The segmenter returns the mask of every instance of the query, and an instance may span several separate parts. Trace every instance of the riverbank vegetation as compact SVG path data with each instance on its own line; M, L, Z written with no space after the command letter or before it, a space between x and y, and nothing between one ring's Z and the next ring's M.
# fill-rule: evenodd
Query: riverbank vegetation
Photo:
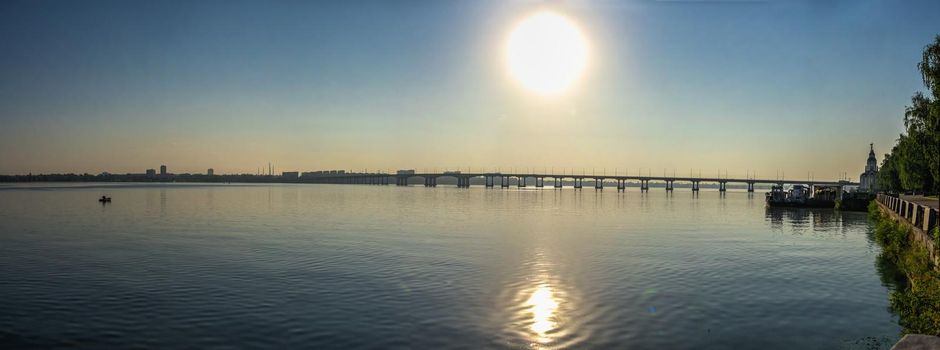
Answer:
M891 309L899 318L899 322L905 333L940 335L940 274L932 263L924 245L913 242L911 229L902 223L895 221L882 212L877 203L873 201L869 207L869 216L875 226L873 238L883 248L877 262L883 278L890 284L895 286L890 296Z
M878 185L881 190L895 192L940 193L940 34L933 43L925 47L922 60L918 65L927 93L917 92L913 95L911 105L907 107L903 119L906 130L899 137L891 152L885 155L878 176Z

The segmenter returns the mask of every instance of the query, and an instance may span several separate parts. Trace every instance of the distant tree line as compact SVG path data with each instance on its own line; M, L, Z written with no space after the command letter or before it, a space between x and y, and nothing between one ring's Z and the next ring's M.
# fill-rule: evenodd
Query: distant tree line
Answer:
M215 182L219 183L232 182L255 182L259 183L278 182L297 182L296 178L291 181L280 176L243 174L221 175L189 174L150 175L140 174L101 174L97 175L87 174L40 174L18 175L0 175L0 182Z
M933 43L925 47L922 60L918 65L927 93L917 92L912 96L912 104L906 108L903 121L906 128L906 133L902 133L890 153L886 154L879 171L877 183L881 190L895 192L940 193L940 35L937 35Z

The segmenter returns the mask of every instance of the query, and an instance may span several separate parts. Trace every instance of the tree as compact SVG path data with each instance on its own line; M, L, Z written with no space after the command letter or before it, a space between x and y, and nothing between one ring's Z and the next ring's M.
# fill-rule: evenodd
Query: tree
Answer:
M921 92L915 93L912 97L912 104L905 109L904 122L906 133L900 136L896 145L886 157L878 178L879 185L886 190L906 190L923 191L935 193L940 192L940 35L936 35L934 42L924 48L922 60L918 65L924 84L928 91L927 95Z
M901 187L900 177L898 170L897 158L892 155L897 153L897 146L894 146L892 152L885 155L877 176L878 188L884 191L891 192L898 192L904 189Z
M925 144L923 143L924 135L920 134L903 136L899 139L898 146L898 170L902 186L904 189L916 192L934 191L933 180L929 166L930 161L926 157Z

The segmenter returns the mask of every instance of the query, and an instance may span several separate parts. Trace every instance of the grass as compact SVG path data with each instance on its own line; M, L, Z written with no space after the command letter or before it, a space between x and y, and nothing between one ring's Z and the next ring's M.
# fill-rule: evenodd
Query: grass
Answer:
M891 293L890 301L893 312L899 316L900 324L906 333L940 335L940 275L934 267L924 246L920 244L912 244L910 228L887 217L873 200L869 206L869 216L875 225L874 240L883 248L879 260L883 263L893 264L896 269L903 274L904 279L899 287ZM934 236L938 237L935 229Z

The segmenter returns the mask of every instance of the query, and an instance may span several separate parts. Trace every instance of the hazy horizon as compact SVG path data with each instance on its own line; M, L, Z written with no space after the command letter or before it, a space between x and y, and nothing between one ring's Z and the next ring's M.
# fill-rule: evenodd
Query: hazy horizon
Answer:
M636 173L641 167L658 176L667 168L682 176L693 170L709 177L721 169L733 177L756 171L758 178L773 178L779 170L795 178L838 179L843 172L857 182L872 142L880 162L903 129L902 116L913 92L924 90L917 67L924 47L939 33L940 2L845 1L685 2L540 1L298 3L93 1L89 2L9 1L0 4L0 39L4 50L0 65L0 174L53 173L137 173L166 164L173 173L253 173L273 161L279 172L335 169L556 168ZM547 8L574 21L586 37L589 55L586 71L565 94L544 97L525 90L509 77L502 53L507 36L521 18Z

